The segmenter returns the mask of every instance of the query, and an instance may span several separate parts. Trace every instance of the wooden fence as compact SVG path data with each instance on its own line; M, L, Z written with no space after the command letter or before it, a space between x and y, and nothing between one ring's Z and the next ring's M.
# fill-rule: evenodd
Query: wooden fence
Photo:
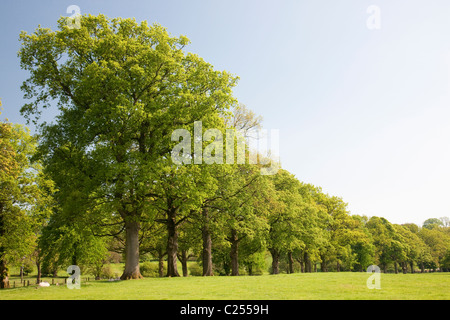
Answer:
M17 288L22 287L37 286L36 280L29 280L23 279L25 280L18 280L8 281L7 284L6 288ZM50 285L54 285L58 286L63 285L64 287L67 283L67 278L58 279L52 278L51 281L48 281ZM86 283L92 280L89 278L83 278L79 280ZM43 280L39 281L43 283Z

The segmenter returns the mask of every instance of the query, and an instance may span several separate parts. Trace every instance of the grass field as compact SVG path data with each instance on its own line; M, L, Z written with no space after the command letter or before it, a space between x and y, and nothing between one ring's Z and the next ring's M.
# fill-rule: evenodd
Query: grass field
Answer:
M35 289L34 286L0 290L0 300L27 299L39 300L43 299L62 300L80 299L89 300L111 299L122 300L128 299L137 300L147 299L158 300L178 300L182 299L195 300L209 299L210 300L313 300L409 300L450 300L450 273L400 274L381 274L381 289L368 289L366 285L368 273L346 272L339 273L305 273L253 276L225 277L148 278L141 280L118 281L114 282L100 280L96 281L82 282L80 289L69 289L65 286L54 286Z

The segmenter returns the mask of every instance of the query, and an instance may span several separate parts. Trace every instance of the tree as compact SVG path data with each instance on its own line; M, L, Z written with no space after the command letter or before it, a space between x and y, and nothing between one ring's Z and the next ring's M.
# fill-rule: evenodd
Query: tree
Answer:
M36 140L30 134L27 128L4 121L0 123L0 288L8 287L8 262L19 261L22 257L31 255L35 245L37 236L35 232L36 220L38 213L37 204L43 205L41 187L44 180L39 180L40 174L40 164L31 162L36 146Z
M425 221L424 222L422 227L425 228L429 229L433 229L436 226L444 226L444 224L443 220L436 218L430 218Z
M312 272L313 268L313 262L315 267L318 262L324 262L321 258L321 252L330 246L329 236L326 231L326 227L328 216L325 209L321 204L321 200L324 195L322 189L311 184L301 183L298 190L303 200L302 220L301 227L302 225L300 239L303 244L302 246L293 251L293 258L300 263L301 272ZM322 264L326 267L326 262Z
M167 262L167 276L175 277L179 276L177 268L178 239L180 226L184 223L200 209L203 202L214 190L214 185L208 188L202 188L202 184L206 181L204 173L199 166L191 165L174 166L168 163L165 167L159 168L160 172L154 182L152 192L155 196L152 205L155 209L159 211L159 217L155 221L165 224L167 232L167 253L168 257Z
M394 225L397 233L401 238L401 240L405 247L406 251L404 259L401 262L400 261L403 273L407 273L407 266L409 265L412 274L414 271L414 264L419 264L420 260L424 255L426 251L426 245L423 241L418 235L418 228L416 229L417 226L409 225Z
M428 264L428 269L435 269L445 267L445 261L447 252L450 247L450 235L444 231L446 229L436 226L431 229L423 227L419 232L419 236L423 241L429 248L429 253L431 258Z
M38 123L41 110L50 106L50 100L56 100L59 113L54 124L40 123L40 154L48 171L57 184L58 190L63 187L81 192L79 208L89 203L93 215L96 211L95 205L109 206L110 220L120 220L124 227L125 235L125 268L121 278L126 279L140 278L139 265L139 233L141 222L150 219L148 213L153 211L148 209L154 196L150 191L153 179L152 168L164 157L168 158L173 144L170 139L173 130L187 126L198 120L207 121L209 117L223 111L235 103L231 90L235 86L237 78L224 71L215 71L212 66L196 55L182 51L189 41L185 36L171 37L163 26L155 25L149 27L145 21L139 24L133 19L108 18L103 15L85 15L80 18L80 28L69 28L63 18L59 20L57 32L40 26L33 34L21 33L20 37L22 44L19 54L21 67L30 72L30 77L21 85L26 98L33 100L22 107L21 112L29 120ZM65 180L72 180L73 184L66 184ZM61 172L59 168L68 168Z
M140 245L142 253L150 253L153 257L158 259L158 271L159 277L164 277L164 258L167 254L167 227L153 220L151 220L143 223L143 228L140 230L144 232L141 237L140 236L141 241Z
M45 265L52 265L54 269L62 266L65 268L70 265L78 265L83 273L86 269L101 270L108 254L107 238L96 235L97 229L90 224L88 219L78 212L71 209L67 206L62 208L55 208L47 225L42 228L42 233L39 240L40 257Z
M206 178L200 187L212 191L204 200L194 219L201 232L202 238L202 264L204 276L213 276L213 261L212 256L213 238L217 241L221 242L225 237L223 233L223 225L227 216L224 212L223 204L232 199L238 197L250 187L252 183L256 183L256 179L251 179L248 184L245 183L236 189L233 178L239 170L245 171L247 167L237 165L238 151L240 141L244 141L249 131L260 128L262 118L257 116L242 104L233 108L231 113L222 115L223 123L220 125L222 136L225 136L224 153L227 157L227 165L213 164L203 165L201 169ZM248 160L248 140L243 149L245 160ZM225 152L230 145L233 148L232 161L228 158L230 156ZM235 136L229 140L225 130L234 130ZM248 166L248 171L254 171L255 168ZM219 247L224 247L222 243Z
M267 190L264 177L260 173L260 168L255 165L233 165L233 173L227 176L228 182L220 189L222 194L218 205L219 211L223 218L221 228L223 228L225 237L229 244L230 252L229 250L231 265L231 276L239 276L239 245L242 240L264 239L264 235L267 231L267 209L265 199Z
M308 212L308 206L312 203L308 203L308 200L303 198L300 192L302 186L295 176L284 170L279 170L277 174L270 176L274 189L273 194L270 194L267 203L269 210L268 222L269 226L268 243L269 251L272 256L272 274L279 274L279 264L281 255L288 255L290 270L292 272L293 257L292 255L294 251L301 250L305 247L305 235L311 234L311 230L310 225L306 219L310 219L312 212Z
M407 247L404 243L402 238L396 231L395 227L388 221L384 218L380 217L371 217L366 225L370 232L374 240L375 250L375 257L385 273L387 270L388 263L394 263L395 268L398 261L406 260L406 253Z
M244 138L249 138L253 131L261 129L262 123L262 117L257 115L243 104L239 104L233 109L231 114L224 118L226 128L232 128L236 130L241 134L242 134Z
M352 229L348 234L349 238L348 238L351 248L353 254L354 252L355 258L353 268L358 269L363 273L369 265L373 264L374 260L374 255L375 249L373 243L373 239L369 231L366 227L364 221L365 221L364 217L358 216L351 216L354 221Z
M33 254L37 269L37 276L36 283L40 283L41 277L41 265L44 252L39 245L42 235L43 228L46 226L56 205L54 195L56 191L54 188L54 182L45 175L40 164L34 164L38 171L34 183L37 187L37 191L35 194L35 204L31 209L29 213L32 221L31 227L35 241Z
M448 217L441 217L438 219L442 222L442 226L446 227L450 227L450 218Z
M320 209L319 223L323 234L321 244L318 248L322 271L328 271L331 262L334 262L337 272L344 268L348 270L352 270L354 265L359 263L357 259L368 259L367 254L370 254L370 240L360 221L351 217L347 208L347 204L341 198L324 193L320 188L316 188L313 192L314 198ZM355 251L359 250L359 256Z
M178 259L181 263L183 276L186 277L188 276L188 261L190 258L195 257L195 253L200 246L201 240L192 223L184 223L180 229L179 242L179 247L178 245L179 250L177 254Z

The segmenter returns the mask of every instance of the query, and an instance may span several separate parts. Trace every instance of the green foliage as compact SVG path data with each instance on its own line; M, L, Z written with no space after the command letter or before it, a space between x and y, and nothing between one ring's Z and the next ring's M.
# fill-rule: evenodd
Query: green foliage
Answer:
M98 228L95 232L110 233L105 226L115 226L114 234L121 225L137 224L154 218L155 212L152 201L161 197L165 182L157 183L167 175L182 187L184 191L193 190L190 168L171 166L167 160L175 143L170 140L173 129L190 128L194 121L201 121L206 125L217 126L220 122L220 115L236 102L231 93L238 79L225 71L215 71L211 65L198 56L183 50L190 42L185 36L172 37L166 29L156 24L149 26L146 22L138 23L133 19L108 18L103 15L85 15L81 18L79 30L68 28L63 17L58 22L58 31L38 27L32 35L22 31L20 38L22 46L19 52L21 67L31 74L22 86L25 96L32 101L22 106L21 113L29 120L38 122L42 108L48 108L50 99L56 100L59 114L56 122L52 124L40 123L41 140L38 154L59 190L58 198L64 212L77 207L77 219ZM136 246L139 227L124 229L133 236L126 237L125 246ZM181 199L179 194L177 202L193 197L186 205L187 211L201 195L194 192ZM126 261L130 266L139 261L136 248L124 251L131 256ZM126 267L124 272L133 272L127 276L138 277L135 272ZM156 181L152 186L148 181Z
M244 267L247 275L260 275L264 274L264 270L266 269L266 259L265 261L266 251L264 250L260 250L260 251L245 255L241 260Z
M191 263L188 267L189 273L189 275L194 276L201 276L203 275L203 271L201 266L199 264L195 263Z
M8 264L18 265L25 257L37 256L36 243L40 234L40 230L48 218L53 206L52 194L54 185L43 172L41 163L32 159L36 148L37 142L36 138L30 135L29 129L19 125L11 124L5 121L0 123L0 287L4 287L8 276Z
M436 218L430 218L423 222L423 228L432 229L435 227L442 226L444 225L442 221L440 219Z
M107 264L102 267L100 275L100 278L105 279L112 279L117 278L117 275L113 269L110 264Z
M25 261L23 264L23 272L26 276L27 275L33 272L35 268L35 267L32 261Z
M145 277L159 277L159 264L154 262L147 261L147 262L142 263L140 267L141 274ZM165 274L166 270L164 267L164 272Z

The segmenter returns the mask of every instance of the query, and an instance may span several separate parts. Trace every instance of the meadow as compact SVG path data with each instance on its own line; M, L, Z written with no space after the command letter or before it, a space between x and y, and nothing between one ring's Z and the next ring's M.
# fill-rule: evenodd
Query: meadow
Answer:
M36 285L0 290L0 300L201 300L205 299L210 300L450 300L450 273L381 274L381 289L368 289L366 284L369 274L362 272L338 272L320 273L302 273L271 275L229 277L231 276L197 277L193 276L176 278L146 278L142 280L115 281L101 280L92 280L88 281L82 276L81 289L69 289L64 285L37 288ZM51 279L42 279L51 283Z

